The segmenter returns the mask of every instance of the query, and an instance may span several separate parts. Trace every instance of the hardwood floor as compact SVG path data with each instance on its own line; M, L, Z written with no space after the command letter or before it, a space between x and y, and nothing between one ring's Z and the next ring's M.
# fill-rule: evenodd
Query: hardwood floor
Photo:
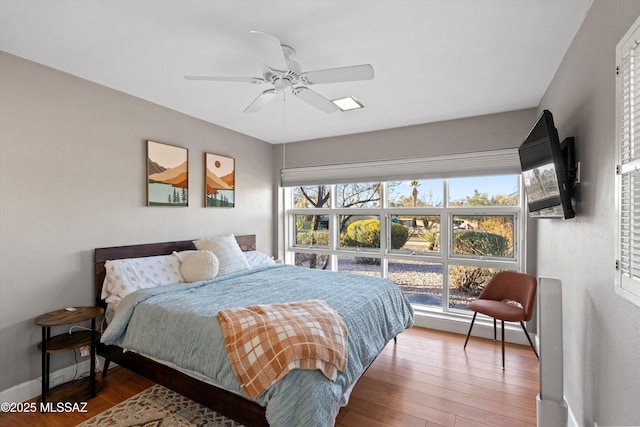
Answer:
M154 383L121 367L110 369L106 379L100 379L100 389L94 398L87 402L87 412L55 413L40 414L39 412L31 413L0 413L0 426L23 427L67 427L74 426L94 416L149 387Z
M538 392L538 362L529 346L506 344L506 370L501 369L501 343L472 337L465 352L463 348L465 336L415 327L399 335L397 344L390 342L354 388L348 406L341 410L337 418L336 427L379 427L383 426L418 427L452 426L456 427L499 426L536 426L536 396ZM0 413L0 425L42 427L73 426L95 415L150 386L151 382L118 366L110 371L97 396L87 404L88 413L20 414Z
M379 426L425 427L446 426L462 427L483 426L536 426L536 397L538 393L538 361L530 347L511 344L506 345L505 370L501 369L501 346L499 342L471 337L466 350L462 350L465 336L461 335L415 327L399 335L397 345L390 342L354 388L348 406L342 409L337 418L336 426L342 427Z

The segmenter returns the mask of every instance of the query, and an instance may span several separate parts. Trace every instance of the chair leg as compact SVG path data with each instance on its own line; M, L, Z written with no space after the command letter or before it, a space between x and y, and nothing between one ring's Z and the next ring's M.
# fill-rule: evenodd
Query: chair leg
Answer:
M528 340L530 345L534 352L537 358L538 360L539 358L539 356L533 343L530 337L523 321L520 321L520 324Z
M497 339L496 322L496 318L493 318L494 330L494 341L498 340Z
M502 337L501 335L502 347L502 368L504 371L505 367L505 338L504 321L501 321L501 331Z
M475 312L473 316L472 321L469 328L463 348L466 349L466 346L468 341L474 324L477 314L477 312Z

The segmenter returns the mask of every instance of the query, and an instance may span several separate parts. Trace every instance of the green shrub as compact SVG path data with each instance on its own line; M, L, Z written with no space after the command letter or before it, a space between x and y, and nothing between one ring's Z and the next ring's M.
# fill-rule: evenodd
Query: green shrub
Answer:
M379 220L372 220L361 220L355 221L348 225L346 231L341 238L341 245L348 247L371 247L380 248L380 224Z
M509 248L509 243L507 238L502 235L472 230L454 230L453 237L453 249L455 254L489 256L508 256Z
M403 247L407 241L409 237L409 232L408 228L401 224L395 223L391 223L391 245L392 249L398 249Z
M369 219L355 221L347 226L347 230L341 237L341 245L345 247L380 248L380 221L376 219ZM392 249L398 249L404 246L409 237L409 231L405 226L395 223L391 223L391 245ZM379 263L379 259L373 258L356 257L358 262L370 264L375 263Z
M349 224L346 231L341 238L341 245L348 247L367 247L380 248L380 221L376 219L369 219L367 220L359 220ZM392 249L399 249L405 244L409 236L409 231L405 226L395 223L391 223L391 243Z

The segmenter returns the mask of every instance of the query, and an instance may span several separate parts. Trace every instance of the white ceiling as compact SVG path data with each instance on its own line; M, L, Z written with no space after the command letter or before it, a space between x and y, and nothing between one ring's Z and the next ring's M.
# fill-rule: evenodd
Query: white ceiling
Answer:
M537 106L593 0L280 0L209 0L0 0L0 50L2 50L271 143L307 140L468 117ZM374 80L317 85L312 88L330 100L352 94L366 106L363 110L326 114L291 96L278 99L256 113L243 113L244 108L269 85L184 80L183 75L262 76L263 59L248 31L257 30L272 34L297 51L296 59L305 71L369 63L375 68Z

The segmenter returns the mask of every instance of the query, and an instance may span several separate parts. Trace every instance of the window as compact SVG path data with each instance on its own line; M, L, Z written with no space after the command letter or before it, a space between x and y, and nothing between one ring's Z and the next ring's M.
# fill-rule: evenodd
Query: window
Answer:
M328 215L309 215L294 215L294 219L296 226L295 245L298 245L312 247L318 246L323 247L328 247L328 241L329 237L328 228Z
M436 180L416 180L396 182L389 185L389 192L388 203L390 207L441 207L443 204L443 182L441 178Z
M640 51L638 47L640 43L640 17L618 44L616 50L617 75L616 84L616 135L617 163L616 171L617 218L616 292L630 301L640 306L640 132L640 108Z
M515 222L515 215L467 215L453 215L450 225L452 228L451 233L453 237L452 254L460 256L474 257L514 259L514 248L513 241Z
M456 178L391 180L380 182L372 180L342 184L318 185L305 185L289 188L292 202L286 211L289 231L287 261L311 268L321 268L360 274L385 277L397 284L414 305L445 311L467 312L467 303L476 299L483 287L496 272L503 270L522 270L523 256L520 250L524 238L523 209L519 174L511 174L495 176L475 176Z
M337 207L353 208L380 207L381 197L381 183L350 183L348 184L340 184L336 185L336 192L337 196L336 203Z

